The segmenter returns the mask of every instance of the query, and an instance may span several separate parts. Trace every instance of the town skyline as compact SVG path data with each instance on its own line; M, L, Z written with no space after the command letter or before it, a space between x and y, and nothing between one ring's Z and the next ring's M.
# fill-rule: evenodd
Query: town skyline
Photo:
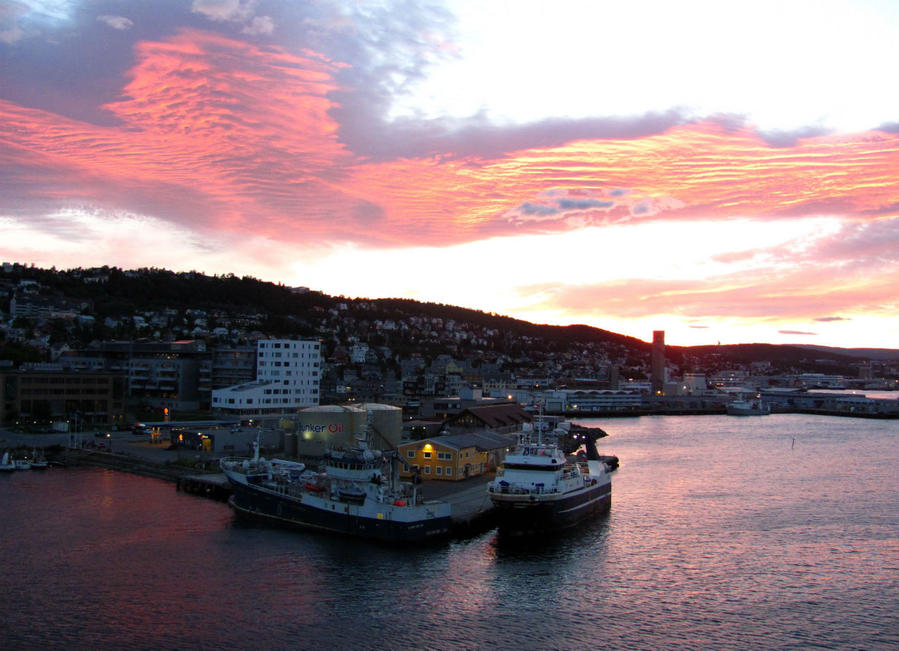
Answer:
M282 5L263 1L198 0L141 6L119 2L23 3L0 17L0 230L0 256L7 261L61 268L110 266L243 275L349 297L414 299L494 312L535 323L588 325L648 341L653 330L664 330L671 345L761 343L893 348L899 325L896 285L899 245L899 93L884 76L899 47L899 9L884 2L754 3L751 9L697 1L673 7L648 1L617 9L585 3L492 5L466 2Z

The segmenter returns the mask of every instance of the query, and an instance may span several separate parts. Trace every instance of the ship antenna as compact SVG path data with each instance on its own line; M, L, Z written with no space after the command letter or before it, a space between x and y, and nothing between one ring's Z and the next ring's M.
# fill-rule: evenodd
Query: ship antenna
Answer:
M538 434L537 441L538 445L543 443L544 414L544 404L542 400L537 400L537 428Z
M373 447L372 443L373 443L374 417L373 411L370 408L366 410L366 420L365 429L362 435L356 437L363 449L368 449Z

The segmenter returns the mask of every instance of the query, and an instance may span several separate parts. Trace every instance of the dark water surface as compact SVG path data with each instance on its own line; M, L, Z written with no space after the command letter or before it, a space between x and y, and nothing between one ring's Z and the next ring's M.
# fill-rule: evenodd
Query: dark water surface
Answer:
M400 549L323 535L244 526L236 522L226 505L178 493L171 483L101 469L54 469L0 476L0 647L5 648L132 648L585 649L590 648L899 649L899 422L789 415L761 417L653 417L579 422L601 426L611 434L600 442L600 452L619 455L622 467L614 474L612 511L605 517L563 535L525 543L502 539L494 532L428 549Z

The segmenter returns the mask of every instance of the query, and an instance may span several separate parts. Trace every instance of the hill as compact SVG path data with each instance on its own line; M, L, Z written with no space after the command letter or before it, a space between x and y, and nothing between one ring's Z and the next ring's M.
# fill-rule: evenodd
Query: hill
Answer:
M128 319L159 310L173 315L173 323L190 324L194 312L207 314L211 330L217 319L222 323L247 322L258 336L310 337L334 330L329 352L342 341L358 341L388 346L401 355L418 352L432 356L445 352L469 355L484 351L527 359L531 352L576 354L579 348L596 346L627 366L639 366L646 362L652 345L639 339L586 325L559 326L536 324L507 316L462 307L397 298L375 299L351 299L230 274L210 276L197 272L175 272L157 268L126 270L113 267L60 270L5 264L0 277L9 299L20 292L22 281L39 283L41 295L81 302L95 318L93 327L57 332L57 341L65 334L78 346L97 339L134 338L147 335L128 327ZM666 357L686 370L702 370L756 362L774 362L778 367L814 370L850 369L861 360L898 360L899 350L829 348L818 346L752 344L684 347L667 346ZM451 338L453 325L475 335L462 342ZM408 324L418 321L441 324L441 328L427 327L427 336ZM104 325L109 317L126 323L114 329ZM404 325L394 331L383 326L389 323Z

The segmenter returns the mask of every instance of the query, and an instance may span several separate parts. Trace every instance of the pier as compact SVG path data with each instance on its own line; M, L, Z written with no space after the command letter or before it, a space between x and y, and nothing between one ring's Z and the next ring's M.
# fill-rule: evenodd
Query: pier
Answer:
M496 525L492 503L488 495L486 485L494 477L494 473L458 481L438 481L432 480L418 487L426 499L435 499L448 502L451 506L452 537L463 537L477 534L492 528Z
M178 491L211 499L218 501L225 502L231 497L232 490L226 477L223 473L212 474L191 475L180 477L176 480L176 490Z
M92 465L166 480L174 483L177 492L226 503L232 494L231 486L223 472L203 472L204 467L218 470L217 461L205 455L192 459L190 464L184 465L177 451L164 450L159 446L149 446L144 443L122 440L114 442L121 452L90 448L61 448L53 457L53 461L69 466ZM455 481L426 480L417 487L423 499L443 501L451 505L451 538L464 538L488 531L496 526L496 514L486 488L487 483L494 478L495 473L490 473ZM602 457L613 469L617 467L618 457Z

